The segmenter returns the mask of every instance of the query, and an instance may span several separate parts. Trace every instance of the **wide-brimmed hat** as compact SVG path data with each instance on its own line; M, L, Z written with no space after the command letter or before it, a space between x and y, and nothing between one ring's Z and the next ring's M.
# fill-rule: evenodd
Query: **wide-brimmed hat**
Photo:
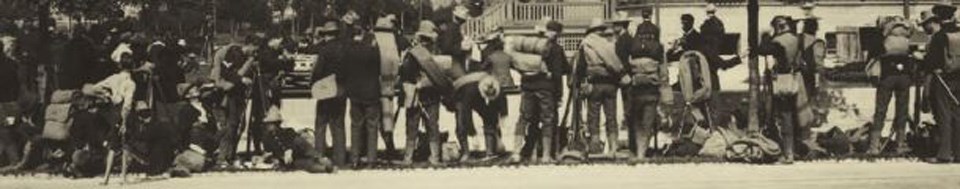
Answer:
M932 13L938 17L942 20L949 20L954 18L957 7L953 6L952 2L950 1L940 1L932 7Z
M435 39L438 37L438 33L436 31L436 26L433 22L425 20L421 21L419 25L418 30L415 35L418 36L426 37L431 39Z
M606 23L600 18L593 18L591 21L591 22L587 29L587 33L589 33L593 31L598 31L596 30L602 31L606 29L608 27Z
M320 26L315 29L315 32L320 33L327 33L338 32L339 30L339 25L335 20L331 20L326 22L325 22Z
M801 9L806 10L810 10L815 8L816 6L814 2L808 2L804 3L801 7Z
M607 22L611 24L614 25L628 25L630 22L629 16L627 12L623 11L617 11L616 14L616 16L612 19Z
M705 11L708 13L715 13L717 10L717 6L715 4L711 3L710 3L705 6Z
M374 26L375 29L388 29L390 30L395 29L394 19L395 21L396 17L392 14L378 18L375 23Z

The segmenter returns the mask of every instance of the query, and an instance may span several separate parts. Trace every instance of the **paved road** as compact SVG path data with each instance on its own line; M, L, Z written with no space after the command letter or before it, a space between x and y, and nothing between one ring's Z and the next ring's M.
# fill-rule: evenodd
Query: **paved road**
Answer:
M212 173L189 178L137 183L104 187L97 185L100 179L86 179L74 180L36 176L24 178L0 178L0 188L177 188L228 188L232 189L255 188L357 188L399 189L408 188L428 189L471 188L682 188L764 188L768 189L787 188L869 188L873 189L892 188L924 189L929 188L960 188L960 165L933 165L911 162L894 162L866 163L850 162L821 162L803 163L787 166L767 166L732 164L685 164L628 166L624 165L568 166L543 166L512 168L487 168L432 170L428 169L408 170L388 170L342 171L336 174L321 174L313 175L301 172L285 173L270 172L254 173Z

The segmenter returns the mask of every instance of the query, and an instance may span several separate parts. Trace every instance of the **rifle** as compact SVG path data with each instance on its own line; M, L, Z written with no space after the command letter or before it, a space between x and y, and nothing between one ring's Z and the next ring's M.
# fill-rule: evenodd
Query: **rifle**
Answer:
M585 131L582 127L582 117L580 114L583 105L580 100L581 84L580 68L584 62L581 61L583 52L582 50L573 57L575 57L569 78L570 90L569 96L567 104L572 104L572 112L573 116L571 120L573 129L567 134L572 135L571 139L561 152L561 159L571 158L575 160L582 161L586 159L586 152L589 151L589 145L586 140Z

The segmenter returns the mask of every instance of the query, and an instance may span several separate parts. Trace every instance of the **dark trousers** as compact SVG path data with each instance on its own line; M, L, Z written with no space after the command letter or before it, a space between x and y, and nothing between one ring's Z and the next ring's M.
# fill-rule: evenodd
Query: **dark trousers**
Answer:
M773 97L773 102L775 105L775 114L778 118L780 128L781 140L781 147L783 150L783 156L792 161L795 154L795 145L798 132L799 134L797 107L796 105L797 95L777 95Z
M361 154L365 154L368 162L374 162L376 159L377 148L382 107L380 101L379 100L365 101L357 101L351 100L351 106L350 110L351 120L351 146L354 156L354 163L359 163L360 161Z
M261 153L264 147L275 154L278 150L269 148L277 146L276 142L272 133L268 133L268 129L271 132L276 129L267 127L275 127L277 123L264 123L264 118L268 115L266 115L271 107L279 107L281 103L281 99L276 95L280 93L278 82L268 79L262 79L265 78L274 78L270 75L266 75L257 80L257 84L253 86L251 96L251 122L248 134L251 136L253 147L255 153Z
M643 158L651 138L654 134L654 127L656 127L657 109L659 102L657 95L643 94L639 94L629 98L632 100L624 105L631 108L626 111L631 112L630 117L626 117L628 123L630 123L630 131L635 138L631 138L628 142L631 146L636 146L635 153L638 158Z
M456 132L462 150L467 151L469 147L467 138L470 133L469 131L474 129L473 112L475 112L479 114L483 122L483 130L487 156L488 155L494 155L497 151L500 138L501 138L499 125L501 112L503 106L506 106L506 99L504 96L500 96L489 103L465 101L458 101L457 106L457 125Z
M935 77L931 89L934 112L936 113L935 117L939 126L939 146L937 154L937 158L943 160L953 160L960 159L960 106L954 103L946 89ZM960 79L954 78L943 78L945 82L954 94L960 94Z
M215 112L218 118L220 126L218 136L220 140L218 159L219 163L228 163L234 159L237 150L237 146L240 134L240 126L244 123L243 116L246 107L244 99L240 96L227 95L224 100L222 106L216 109Z
M595 141L599 141L600 133L600 116L601 110L603 111L606 124L605 125L608 135L617 133L618 127L616 115L617 107L616 100L617 90L617 86L613 84L599 83L593 83L593 91L588 96L588 102L587 125L591 140ZM616 138L611 138L609 142L617 140Z
M888 107L892 97L896 99L893 129L897 135L897 145L903 144L905 137L905 129L909 115L908 111L909 105L909 89L912 84L911 76L907 75L894 75L882 77L877 85L876 94L876 103L873 127L870 128L869 137L869 146L868 153L878 153L882 150L880 144L881 133L887 113Z
M412 158L414 152L419 142L428 142L431 153L429 157L431 161L438 161L439 159L440 136L438 119L439 115L440 103L436 101L423 101L431 96L422 96L427 94L421 94L420 98L421 103L414 105L416 106L409 107L405 110L406 122L406 139L405 158ZM425 128L428 141L418 141L421 122L422 122Z
M631 94L631 90L628 88L622 88L621 91L621 100L623 103L623 108L624 126L627 126L628 133L627 137L629 142L628 143L628 147L630 151L636 153L637 151L637 143L631 141L636 141L636 132L631 115L633 111L632 107L634 103L631 99L633 95Z
M315 133L314 138L317 151L322 152L326 152L327 145L326 138L327 129L329 128L332 138L333 153L332 156L333 163L338 166L346 165L346 159L347 155L346 150L346 136L344 125L346 103L346 99L341 97L324 100L319 100L316 105L315 128Z
M524 149L528 149L528 146L536 146L526 144L535 144L539 139L541 143L541 147L552 147L555 145L545 146L544 143L550 143L554 137L554 129L557 124L557 103L555 91L551 90L524 90L521 98L520 113L520 120L515 132L519 135L527 136ZM552 157L555 154L541 154L544 156L548 156ZM551 149L542 149L545 150L556 151ZM539 134L539 138L535 137ZM537 128L539 124L539 130Z

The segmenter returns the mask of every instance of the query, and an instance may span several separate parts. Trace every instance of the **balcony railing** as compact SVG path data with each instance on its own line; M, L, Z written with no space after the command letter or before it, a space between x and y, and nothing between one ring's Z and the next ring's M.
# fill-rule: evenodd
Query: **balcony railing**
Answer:
M592 18L601 18L605 19L609 18L614 14L612 10L612 0L599 0L590 2L535 2L523 3L515 1L507 1L501 4L493 5L482 15L469 20L462 26L462 32L467 36L485 33L490 31L500 26L511 25L520 25L531 26L537 24L545 17L550 17L567 25L584 25L589 23Z

